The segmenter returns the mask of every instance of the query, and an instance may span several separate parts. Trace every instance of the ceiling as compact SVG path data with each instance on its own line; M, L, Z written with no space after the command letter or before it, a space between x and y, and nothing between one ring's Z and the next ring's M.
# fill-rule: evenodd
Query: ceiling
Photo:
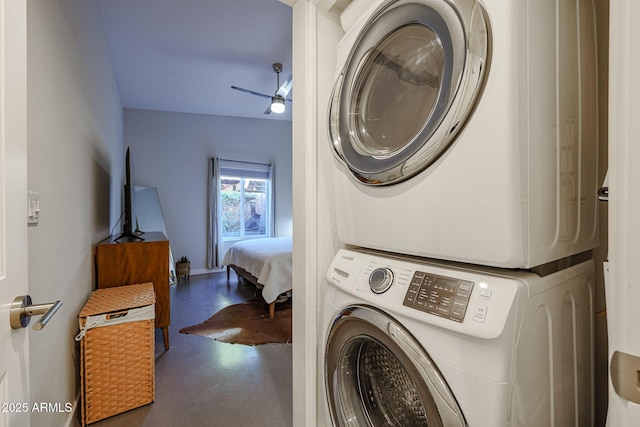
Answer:
M279 83L284 82L291 73L292 61L292 12L290 7L276 0L97 0L105 27L116 77L124 107L129 108L280 120L291 120L291 104L287 102L287 108L284 114L264 114L270 100L231 89L232 85L273 96L277 90L276 75L271 64L278 62L284 64Z

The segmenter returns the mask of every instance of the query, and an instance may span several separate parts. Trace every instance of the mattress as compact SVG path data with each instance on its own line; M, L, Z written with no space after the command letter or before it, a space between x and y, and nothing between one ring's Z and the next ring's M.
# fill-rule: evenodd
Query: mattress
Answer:
M223 259L222 266L236 266L242 268L257 279L258 284L262 286L262 295L266 302L270 304L275 301L280 294L291 291L292 287L292 237L279 237L275 238L268 238L245 240L236 243L229 248Z

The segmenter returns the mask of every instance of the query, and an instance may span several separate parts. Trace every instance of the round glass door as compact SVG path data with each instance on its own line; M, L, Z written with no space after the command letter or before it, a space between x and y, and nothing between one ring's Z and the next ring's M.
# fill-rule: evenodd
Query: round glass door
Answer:
M488 52L488 36L486 20L482 9L475 0L458 0L452 3L432 0L410 1L397 0L386 3L367 23L357 39L335 86L331 101L329 117L330 137L337 157L361 183L380 185L396 183L415 175L435 160L453 140L473 106L483 84Z
M327 341L325 360L325 381L333 425L340 426L376 427L383 426L465 426L464 417L455 399L442 376L426 352L403 327L377 309L366 306L351 306L341 311L334 322Z
M367 57L354 84L353 92L355 96L350 107L359 113L352 116L353 120L352 129L356 134L354 140L356 151L379 158L388 157L402 150L421 131L423 126L436 111L443 87L443 76L445 69L445 61L444 48L441 40L433 30L425 26L413 24L403 27L392 33L379 44L375 53ZM396 104L399 108L388 108Z

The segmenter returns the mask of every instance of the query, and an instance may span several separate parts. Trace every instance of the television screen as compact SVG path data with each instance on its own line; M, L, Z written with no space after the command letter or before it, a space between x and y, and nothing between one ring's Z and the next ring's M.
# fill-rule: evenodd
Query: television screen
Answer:
M140 240L145 240L139 236L144 233L138 230L136 222L135 203L135 196L134 179L133 166L130 153L130 148L127 148L125 159L125 173L124 196L123 230L122 233L116 240L126 237L134 238Z

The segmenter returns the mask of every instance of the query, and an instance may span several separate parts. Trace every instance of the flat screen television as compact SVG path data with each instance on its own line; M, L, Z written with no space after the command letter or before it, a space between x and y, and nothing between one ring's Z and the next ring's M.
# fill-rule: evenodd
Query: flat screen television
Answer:
M130 148L128 147L126 152L125 161L125 171L124 198L123 227L122 233L115 240L119 240L125 237L132 238L138 240L145 240L140 235L144 234L137 227L135 208L135 191L133 178L133 166L130 153Z

